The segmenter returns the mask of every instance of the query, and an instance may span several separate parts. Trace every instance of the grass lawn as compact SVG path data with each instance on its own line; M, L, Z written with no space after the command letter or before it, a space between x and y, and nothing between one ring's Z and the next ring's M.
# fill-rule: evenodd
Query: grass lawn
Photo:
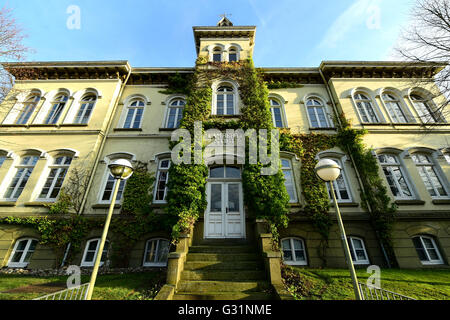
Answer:
M160 271L128 274L98 275L93 295L93 300L151 300L158 292L160 288L165 281L165 273ZM66 282L69 276L47 277L40 277L21 275L6 275L2 274L0 277L0 300L26 300L36 298L54 292L66 289ZM81 278L81 284L89 282L90 276L84 274Z
M389 269L381 269L381 288L417 299L424 300L450 300L450 269L419 270ZM292 291L296 290L295 298L301 300L343 300L354 299L353 287L348 269L313 269L297 268L293 267L293 273L287 278L292 281L290 285ZM357 274L359 282L366 283L367 278L371 276L365 269L357 269Z

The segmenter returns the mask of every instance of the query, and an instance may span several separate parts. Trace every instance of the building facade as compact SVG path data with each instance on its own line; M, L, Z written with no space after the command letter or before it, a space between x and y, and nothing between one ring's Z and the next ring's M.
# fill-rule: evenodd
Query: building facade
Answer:
M47 204L57 201L60 192L76 169L86 173L86 184L76 213L89 218L104 218L109 207L115 182L109 174L107 165L115 159L124 158L134 163L145 163L155 179L152 206L154 212L164 214L167 198L171 154L169 144L171 134L180 124L187 98L185 92L169 92L168 87L173 77L188 77L194 74L195 68L133 68L125 61L102 62L46 62L5 65L14 75L15 69L28 68L36 75L26 79L17 78L15 87L0 107L0 218L11 217L20 218L49 216ZM378 161L379 171L389 195L398 208L393 227L393 249L400 268L447 268L450 257L450 129L447 114L435 112L442 98L433 96L437 88L432 85L416 86L417 79L432 76L444 67L436 64L411 65L399 62L347 62L325 61L317 68L258 68L269 88L269 101L274 127L288 129L293 134L316 134L337 135L336 113L344 113L353 128L367 130L364 141ZM322 245L323 239L303 211L306 204L301 182L301 161L296 154L281 151L281 161L290 208L288 228L280 229L281 250L286 264L310 267L346 267L337 225L332 226L327 247ZM211 166L206 188L208 207L196 223L193 232L194 243L207 239L253 239L255 235L252 227L255 219L247 213L240 166ZM342 166L344 172L335 183L335 187L355 265L386 265L385 255L360 194L361 185L359 174L346 151L335 147L315 154L316 159L332 158ZM252 58L256 26L233 26L226 18L213 27L194 27L195 44L199 60L206 64L239 62ZM41 235L35 228L3 222L0 226L0 268L57 268L62 263L52 248L41 244ZM132 248L128 261L128 267L166 267L170 245L170 232L156 230L141 237ZM239 92L240 84L228 78L217 78L212 81L211 115L215 118L238 118L243 107ZM85 267L92 267L102 229L97 228L89 231L72 263ZM120 216L126 182L121 183L114 216ZM112 263L110 251L114 251L114 233L110 233L104 261ZM331 206L329 215L335 215Z

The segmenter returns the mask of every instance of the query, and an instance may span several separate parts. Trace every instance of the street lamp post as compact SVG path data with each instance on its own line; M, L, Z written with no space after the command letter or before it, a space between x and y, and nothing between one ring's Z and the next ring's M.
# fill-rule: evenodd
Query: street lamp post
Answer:
M357 300L362 300L362 298L360 290L356 273L354 267L349 248L345 231L336 197L334 189L333 182L338 178L341 173L341 168L335 161L328 159L323 159L316 165L315 170L320 179L324 180L325 182L329 182L333 199L335 205L338 224L341 234L342 244L347 262L351 276L353 284L355 296Z
M98 271L103 253L103 251L107 236L110 223L114 209L115 204L121 181L130 178L133 173L133 168L131 164L128 160L123 159L119 159L112 162L108 167L112 176L114 177L115 181L115 185L110 206L109 210L104 227L100 245L97 251L96 258L91 277L86 298L86 300L91 300L97 276Z

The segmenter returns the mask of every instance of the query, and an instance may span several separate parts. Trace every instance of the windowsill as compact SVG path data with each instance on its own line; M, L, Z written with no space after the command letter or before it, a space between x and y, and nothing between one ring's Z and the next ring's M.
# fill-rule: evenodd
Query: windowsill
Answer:
M167 205L167 202L163 202L165 203L153 203L149 206L152 208L161 208Z
M420 200L410 199L412 200L395 200L395 204L400 205L424 205L426 201Z
M3 124L0 126L5 127L21 127L25 128L29 126L25 124Z
M450 204L450 199L433 199L432 202L433 204L438 205L445 205Z
M54 203L52 200L52 202L38 201L34 201L32 202L28 202L24 204L27 207L44 207L48 205L50 205Z
M142 128L114 128L113 130L114 132L127 131L143 131Z
M0 201L0 207L12 207L16 205L16 202L14 201Z
M359 203L353 202L338 202L339 207L359 207ZM333 206L333 203L330 204Z
M388 123L362 123L362 122L360 123L364 126L391 126L394 124Z
M179 128L159 128L159 131L162 132L171 132L176 130Z
M209 117L214 118L239 118L242 116L237 114L235 115L212 115Z
M59 125L55 124L31 124L27 126L31 127L59 127Z
M310 127L309 130L312 131L336 131L336 128L334 127L330 127L316 128Z
M110 204L95 204L91 206L93 207L91 208L96 209L108 209L110 208ZM119 209L123 206L120 204L115 204L114 207L114 209Z
M63 127L86 127L89 125L87 124L61 124L58 126Z

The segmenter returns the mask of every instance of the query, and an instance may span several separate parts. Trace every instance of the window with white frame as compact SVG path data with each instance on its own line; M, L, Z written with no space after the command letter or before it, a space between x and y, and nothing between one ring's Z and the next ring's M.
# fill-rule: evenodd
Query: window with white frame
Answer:
M425 98L417 94L413 94L410 96L414 106L419 116L423 123L432 123L443 122L441 118L438 113L439 112L434 111L431 105L431 102L429 101Z
M339 164L341 168L342 168L341 173L337 179L333 181L332 181L328 183L333 183L333 185L337 201L340 202L350 202L352 201L348 185L347 180L345 176L345 171L344 167L341 162L337 159L332 159L335 161ZM331 189L327 182L326 186L327 184L328 193L331 200L332 198Z
M450 164L450 153L446 152L445 154L444 152L444 157L447 163ZM0 159L0 168L1 166L1 157Z
M63 156L61 157L57 157L54 162L50 167L49 165L50 172L43 188L39 196L39 200L52 200L56 199L60 191L66 175L72 161L72 157L68 156Z
M38 245L38 240L29 238L21 239L16 241L13 251L12 251L10 259L8 263L8 268L23 268L27 267L35 250L37 243Z
M56 124L58 121L67 103L68 99L68 95L64 94L59 94L61 95L56 96L52 103L52 106L46 118L44 123L47 124Z
M152 239L147 241L145 249L145 252L143 264L144 267L163 267L167 265L168 256L169 250L169 242L167 239L158 238Z
M354 96L356 106L359 114L363 123L378 123L380 122L375 112L373 104L371 99L366 95L362 93L356 93Z
M282 244L283 258L284 263L288 265L307 265L307 260L306 249L305 244L303 240L298 238L287 238L282 240Z
M232 86L224 85L223 86L219 86L216 92L215 115L235 115L235 91Z
M287 159L281 159L282 167L283 175L284 173L285 183L286 189L289 195L291 204L292 203L296 203L297 201L297 197L295 185L294 178L291 161Z
M39 95L34 95L30 97L23 103L23 107L14 124L18 124L23 125L27 123L34 111L41 98Z
M285 125L283 119L283 112L281 103L275 99L271 98L272 99L269 99L272 117L274 127L278 128L282 128L286 126Z
M141 99L134 99L128 104L127 109L127 113L123 128L130 129L136 129L141 128L143 112L144 112L145 102Z
M448 196L447 192L443 184L443 182L436 169L436 165L434 163L427 154L419 153L414 153L411 157L415 164L420 176L422 179L429 193L433 198L446 197Z
M237 62L238 60L238 56L236 48L232 47L229 50L229 62Z
M87 124L89 120L95 105L97 98L96 96L92 94L88 94L81 99L80 106L74 122L76 124Z
M167 186L169 175L169 169L171 164L171 160L169 159L161 159L159 162L158 167L156 185L154 196L154 202L157 203L165 203L168 190Z
M97 239L92 239L87 242L83 256L81 264L81 267L93 267L94 265L98 250L99 250L101 239L99 238L95 238ZM107 258L109 246L109 242L110 241L106 240L104 246L101 258L100 266L102 266L105 262Z
M221 62L222 60L222 49L220 47L216 47L215 49L214 47L213 53L213 57L212 61L215 62Z
M326 128L330 127L330 123L327 118L327 115L325 107L321 99L315 98L309 98L306 103L306 104L308 115L310 122L312 128Z
M1 168L3 164L6 159L6 156L4 155L0 155L0 168Z
M356 237L351 236L347 238L351 256L354 263L355 264L370 264L368 256L363 239Z
M101 200L102 203L111 203L113 194L116 184L118 180L114 179L114 177L109 173L109 169L107 169L108 171L108 176L104 189ZM120 202L122 199L123 194L126 182L126 180L120 180L120 183L118 192L116 198L116 202Z
M13 201L17 200L21 194L27 183L29 178L31 175L36 164L39 159L39 156L26 156L21 159L20 164L16 166L16 173L4 196L5 199Z
M396 98L397 97L392 94L388 93L381 95L387 110L391 118L394 123L406 123L408 122L400 104L400 100Z
M412 240L420 260L424 265L435 264L443 264L444 262L440 252L433 237L425 235L420 235L412 238Z
M393 194L396 199L412 199L414 196L411 190L409 182L406 177L403 167L396 156L391 154L379 154L378 157L384 173L390 188Z
M166 123L166 128L174 129L179 127L183 116L183 112L185 104L185 100L181 99L175 99L171 101L170 102L168 107Z

